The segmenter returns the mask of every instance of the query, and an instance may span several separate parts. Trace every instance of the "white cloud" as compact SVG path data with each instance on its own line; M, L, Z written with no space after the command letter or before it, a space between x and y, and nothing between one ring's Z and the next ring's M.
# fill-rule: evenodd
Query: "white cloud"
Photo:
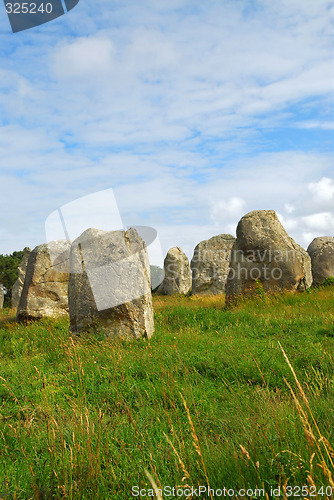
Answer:
M55 75L59 78L69 78L93 80L97 83L99 79L106 75L111 69L114 52L114 46L111 40L107 37L95 36L89 37L80 37L68 43L61 43L53 57L53 68Z
M319 231L326 231L333 230L334 224L334 218L332 213L328 212L322 213L317 213L302 217L302 220L308 228Z
M296 128L307 129L317 129L330 130L334 130L334 122L330 121L302 121L304 122L299 122L295 123Z
M313 196L314 201L318 203L328 202L332 204L334 210L334 179L329 178L324 176L320 181L316 182L309 183L308 187Z
M286 213L290 214L294 212L295 208L292 204L288 203L285 203L284 207L286 212Z
M130 44L127 49L126 57L129 58L127 62L129 67L134 66L138 68L139 61L141 74L154 69L155 74L161 68L170 68L175 69L181 58L181 54L178 49L178 48L170 39L170 38L161 32L152 28L142 27L136 30L132 35Z
M243 214L246 203L242 198L236 197L231 197L225 200L221 199L217 201L212 204L211 213L211 218L215 224L222 222L227 219L239 217Z

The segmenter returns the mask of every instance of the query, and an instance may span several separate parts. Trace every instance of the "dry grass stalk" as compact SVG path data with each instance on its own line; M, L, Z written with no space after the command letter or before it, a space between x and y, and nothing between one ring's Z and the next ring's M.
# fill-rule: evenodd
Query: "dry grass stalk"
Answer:
M196 451L199 455L200 456L204 472L209 490L211 500L213 500L209 481L201 449L198 437L193 423L192 420L189 409L185 400L181 393L180 395L182 400L185 408L190 426L193 439L193 443Z
M244 454L249 461L251 458L249 453L240 443L239 446L240 446L243 456Z
M182 479L182 481L187 480L190 478L190 475L186 468L184 463L181 458L178 452L166 434L164 433L165 438L172 448L177 458L183 472L184 476Z
M307 397L291 364L290 361L281 344L278 342L287 363L294 377L297 386L301 395L302 399L306 405L308 411L319 437L316 439L311 425L309 421L307 413L303 409L296 395L288 382L284 379L293 397L295 404L303 425L306 438L310 443L316 446L321 462L322 463L317 465L322 469L329 482L330 486L334 487L334 483L332 473L326 463L325 458L319 445L319 442L323 444L327 457L334 470L334 466L332 458L333 454L333 450L326 439L321 433L312 411Z
M156 495L157 500L163 500L163 498L160 494L159 489L154 479L150 473L145 469L145 473L149 480L151 484Z

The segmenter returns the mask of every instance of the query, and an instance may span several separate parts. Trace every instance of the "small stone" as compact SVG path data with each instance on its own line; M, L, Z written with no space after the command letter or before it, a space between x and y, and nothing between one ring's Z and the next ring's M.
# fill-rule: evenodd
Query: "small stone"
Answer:
M157 291L162 294L166 295L179 294L185 295L191 291L191 272L188 258L182 250L178 247L172 247L167 253L164 263L164 279Z

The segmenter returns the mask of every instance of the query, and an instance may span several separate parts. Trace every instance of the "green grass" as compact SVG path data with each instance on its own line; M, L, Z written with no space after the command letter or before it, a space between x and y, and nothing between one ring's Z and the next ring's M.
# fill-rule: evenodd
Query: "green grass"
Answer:
M312 289L310 293L281 295L247 300L230 309L225 309L223 297L154 297L156 333L151 340L117 343L92 337L73 343L68 336L68 320L48 320L22 325L15 324L13 312L4 309L0 316L0 453L0 498L14 499L131 499L131 487L153 488L144 470L149 471L158 486L193 486L210 484L211 488L264 488L270 497L270 488L280 485L283 499L283 485L330 485L333 455L324 438L334 444L334 287ZM287 354L305 394L301 392L281 349L280 343ZM287 383L291 385L300 403L294 400ZM312 414L319 427L319 433L312 419ZM148 495L136 498L153 498Z

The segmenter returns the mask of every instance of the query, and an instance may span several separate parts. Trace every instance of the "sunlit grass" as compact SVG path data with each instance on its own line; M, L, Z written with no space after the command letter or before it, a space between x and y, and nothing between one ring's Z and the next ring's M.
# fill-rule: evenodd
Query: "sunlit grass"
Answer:
M329 288L296 295L289 294L245 300L233 308L225 309L223 296L154 297L156 333L151 340L117 343L92 337L75 343L69 338L67 319L47 320L26 325L16 325L12 311L3 311L0 316L0 420L1 479L0 498L130 499L134 484L149 489L152 485L145 469L158 487L208 485L212 488L250 488L263 487L269 495L271 487L293 485L330 484L334 419L334 290ZM293 367L305 397L301 393L291 368ZM280 344L284 350L291 366L286 362ZM313 438L304 415L312 426Z

